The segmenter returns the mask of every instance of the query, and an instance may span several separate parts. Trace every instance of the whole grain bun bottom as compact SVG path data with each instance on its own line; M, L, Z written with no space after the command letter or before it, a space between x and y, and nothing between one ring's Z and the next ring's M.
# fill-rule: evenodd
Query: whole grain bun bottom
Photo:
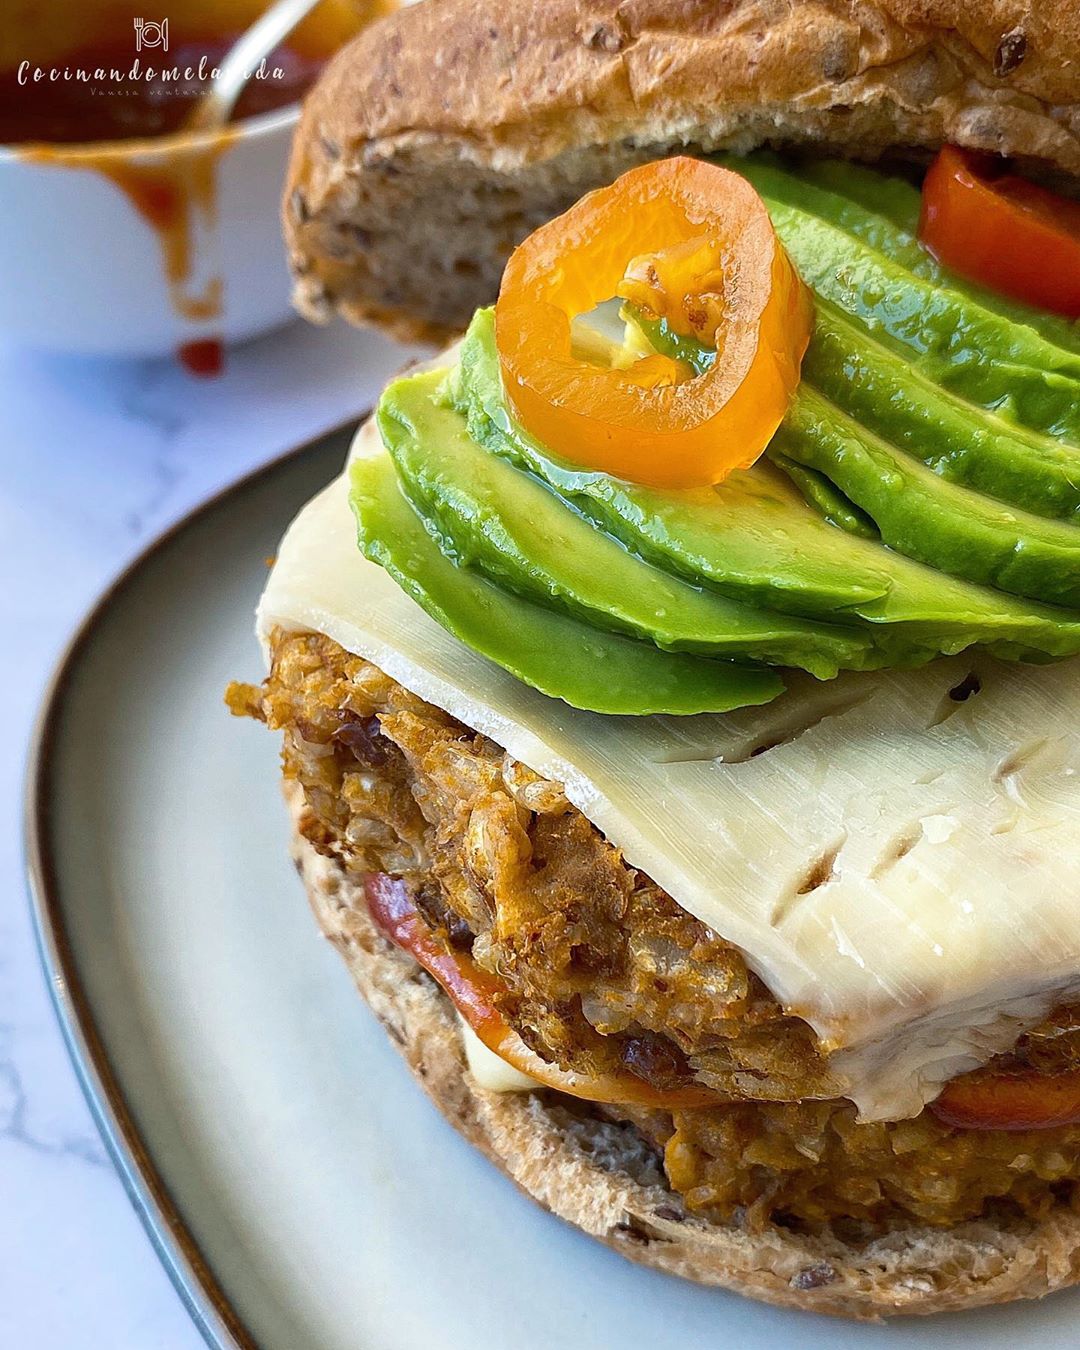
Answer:
M912 1225L856 1244L828 1230L811 1235L772 1225L753 1230L684 1216L653 1153L632 1125L613 1122L589 1111L588 1105L553 1093L495 1093L479 1088L468 1071L459 1024L449 999L420 967L379 933L368 914L362 887L338 863L318 853L303 836L303 791L291 784L286 789L293 825L292 851L320 928L342 954L357 986L422 1087L450 1122L523 1190L546 1209L641 1264L778 1305L868 1320L898 1314L927 1314L1045 1295L1080 1279L1080 1217L1063 1205L1043 1221L970 1221L947 1231Z

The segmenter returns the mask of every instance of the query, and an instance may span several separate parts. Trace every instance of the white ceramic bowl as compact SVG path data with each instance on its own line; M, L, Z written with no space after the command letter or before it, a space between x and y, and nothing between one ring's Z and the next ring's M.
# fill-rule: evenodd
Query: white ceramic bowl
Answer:
M195 341L221 337L228 345L278 326L290 318L289 283L279 219L279 203L292 135L300 114L294 104L230 126L221 138L180 134L151 140L50 147L41 159L19 147L0 150L0 334L23 345L67 353L131 356L159 355ZM202 318L183 313L167 280L167 239L143 215L115 179L162 172L182 184L189 176L200 188L186 204L192 274L182 289L191 294L218 276L222 283L218 313Z

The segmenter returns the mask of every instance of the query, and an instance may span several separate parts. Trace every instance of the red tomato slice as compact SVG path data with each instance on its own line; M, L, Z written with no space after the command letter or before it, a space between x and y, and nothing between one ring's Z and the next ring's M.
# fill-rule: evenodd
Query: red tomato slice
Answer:
M942 149L924 178L919 238L939 262L961 275L1017 300L1072 318L1080 317L1080 204L1013 174L997 173L994 158L949 146Z
M944 1123L965 1129L1017 1131L1048 1128L1080 1122L1080 1069L1054 1075L1040 1075L1032 1073L980 1073L962 1076L949 1082L929 1109Z
M492 1048L508 1029L505 1020L494 1006L494 998L500 991L499 982L475 964L470 957L447 949L423 919L414 905L404 881L382 874L371 874L365 878L365 895L372 919L382 932L396 945L406 951L439 983L466 1021L482 1040Z
M370 914L377 927L396 945L406 951L437 981L463 1018L485 1045L509 1064L537 1079L540 1085L590 1101L641 1105L670 1109L718 1104L718 1095L706 1088L693 1086L669 1090L655 1088L630 1073L590 1076L564 1071L532 1054L494 1006L494 999L501 987L497 979L481 968L467 955L447 950L413 905L405 882L382 874L370 874L365 880L365 894Z

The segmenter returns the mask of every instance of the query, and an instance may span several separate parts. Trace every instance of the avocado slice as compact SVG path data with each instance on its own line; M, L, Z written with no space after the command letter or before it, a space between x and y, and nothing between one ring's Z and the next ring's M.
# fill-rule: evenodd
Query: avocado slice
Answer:
M805 378L766 453L790 472L789 460L823 476L873 521L885 543L908 557L975 582L1061 605L1080 606L1080 529L1004 505L955 482L956 478L1013 485L1022 496L1026 465L1068 466L1072 452L1047 438L1025 457L1020 437L998 443L990 416L969 408L967 417L930 383L919 386L919 375L887 351L868 351L868 341L830 302L818 300L814 333L803 366ZM1030 491L1043 490L1042 505L1053 487L1066 499L1072 490L1067 466L1058 480L1034 473ZM679 355L698 371L705 369L711 352L685 337L679 339ZM905 434L911 448L927 457L934 472L897 449L873 428ZM631 315L654 346L671 354L673 337L655 324ZM1080 476L1080 462L1071 470Z
M481 310L475 315L462 347L460 364L446 390L465 417L473 440L544 481L558 496L656 566L749 603L830 622L859 620L888 630L900 651L905 643L949 654L982 642L1004 657L1064 656L1080 651L1080 614L1016 597L948 575L825 522L777 468L761 460L749 471L731 475L719 488L669 491L648 488L577 468L555 458L518 425L504 403L496 352L492 310Z
M828 302L818 299L814 335L803 362L803 378L865 426L929 466L942 479L964 485L1038 515L1070 520L1080 513L1080 450L1055 439L1009 423L992 411L980 409L948 393Z
M775 228L806 283L943 387L1036 431L1080 441L1080 353L1058 345L1029 324L1018 322L963 291L943 271L935 281L922 275L926 256L915 241L892 244L888 254L833 221L862 208L837 197L828 215L821 200L831 195L766 161L749 159L736 165L766 200ZM890 223L883 217L862 233L884 246ZM920 263L916 266L910 250L918 250Z
M783 470L803 495L804 499L828 522L846 531L868 539L880 539L880 532L870 517L852 502L822 473L792 460L778 451L770 448L769 457L774 464Z
M358 459L352 464L350 498L358 524L360 547L368 558L382 565L404 591L450 633L530 686L585 711L629 715L660 713L679 715L725 711L769 702L783 691L784 683L774 671L748 668L689 654L662 652L654 646L588 627L563 614L510 595L482 577L447 560L401 492L389 455Z
M780 453L821 472L873 519L888 546L942 571L1016 594L1063 605L1080 606L1080 529L1073 525L1038 517L994 501L970 489L946 481L863 426L811 386L802 386L772 444Z
M904 235L915 241L921 212L921 192L913 183L895 175L846 160L824 159L799 159L795 166L788 166L794 176L860 208L865 218L882 217L895 229L894 241ZM859 235L859 216L854 214L850 218L852 232ZM894 247L887 243L883 250L892 253ZM925 254L929 263L936 267L930 254Z
M813 386L882 438L922 460L943 479L965 485L1041 516L1074 520L1080 510L1080 451L1057 439L1016 426L945 391L821 296L815 298L815 328L802 365L802 380L795 404L807 387ZM627 305L623 312L655 350L680 359L700 374L711 367L717 353L686 336L673 333L665 321L648 320ZM794 463L773 443L768 456L788 473L806 497L829 520L857 533L873 534L834 485L834 499L818 478L806 479L792 472ZM808 460L800 472L808 473Z
M444 552L458 565L478 569L503 588L566 612L592 626L650 641L660 648L802 668L822 679L832 678L842 669L868 669L885 663L870 630L839 627L753 607L697 587L646 563L568 506L537 479L476 444L469 436L464 417L438 400L444 372L434 371L398 379L385 390L376 415L382 439L394 462L402 491L435 533Z
M891 257L904 262L916 274L937 285L945 285L969 297L987 309L1034 330L1046 340L1069 351L1080 354L1080 325L1066 318L1034 308L990 290L941 266L916 239L922 203L920 190L907 181L849 161L819 160L800 163L794 177L822 189L829 196L816 196L813 209ZM836 197L844 204L842 217L837 210ZM893 229L882 229L882 217ZM738 171L738 161L729 166Z

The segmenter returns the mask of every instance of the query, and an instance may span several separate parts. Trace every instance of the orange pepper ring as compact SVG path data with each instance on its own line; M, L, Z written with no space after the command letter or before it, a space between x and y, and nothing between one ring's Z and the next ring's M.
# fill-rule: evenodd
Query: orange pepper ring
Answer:
M512 255L506 267L496 309L496 338L506 398L521 424L557 454L571 462L655 486L696 486L719 482L736 468L747 467L761 454L783 417L795 388L812 321L812 299L776 236L763 201L741 176L703 161L681 157L644 165L585 197L563 215L536 230ZM614 295L631 258L704 236L719 244L727 286L728 322L718 336L719 357L709 372L677 385L651 387L650 371L605 369L576 359L571 352L571 319Z

